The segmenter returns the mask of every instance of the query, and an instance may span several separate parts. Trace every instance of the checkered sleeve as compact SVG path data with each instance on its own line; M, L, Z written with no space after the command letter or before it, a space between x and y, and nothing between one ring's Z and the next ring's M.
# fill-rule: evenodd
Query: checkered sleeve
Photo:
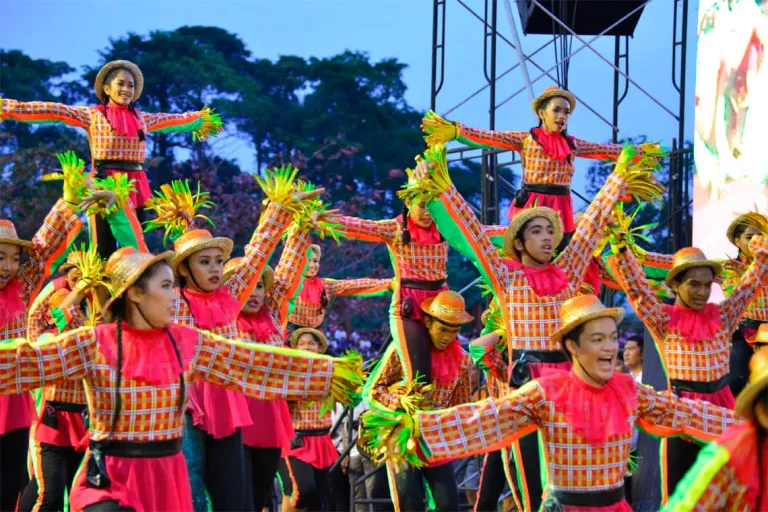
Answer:
M603 229L607 224L614 207L620 196L625 182L618 173L614 172L607 178L606 182L595 197L582 217L578 220L573 238L561 255L555 260L555 264L564 270L568 276L570 287L577 292L581 287L584 275L593 257L593 254L602 235Z
M755 236L750 242L750 248L754 257L754 261L743 275L727 299L721 303L720 308L724 312L728 331L734 331L748 307L756 298L760 289L768 286L768 238L761 236Z
M673 262L674 254L665 254L653 252L647 252L644 259L643 264L647 266L666 269L671 269Z
M330 301L337 297L372 297L381 295L391 292L393 279L379 279L367 278L339 280L323 278L325 289Z
M539 416L538 411L546 403L543 389L537 381L532 381L500 399L489 398L485 400L436 411L419 412L416 417L418 423L422 446L430 462L485 453L503 448L536 428Z
M216 385L242 393L251 398L273 400L311 401L324 399L330 393L334 361L329 357L260 343L256 344L227 339L200 329L198 345L193 363L196 377Z
M683 435L701 442L708 442L713 440L737 421L734 411L702 401L682 398L669 391L657 392L651 388L640 383L636 383L638 402L638 425L646 432L658 437L672 437Z
M470 403L472 399L470 376L471 368L471 361L468 354L466 356L461 371L459 380L451 395L450 406L457 406L463 404Z
M0 104L0 121L9 119L22 122L39 123L48 123L61 122L76 127L88 129L92 121L92 108L84 106L68 106L60 103L39 101L23 102L11 99L1 99Z
M32 240L32 246L29 250L29 259L23 266L19 274L23 286L24 294L28 304L32 303L39 292L45 280L51 275L53 263L63 255L82 229L82 223L77 216L60 198L46 217L41 227L34 236Z
M203 111L192 111L194 112L176 113L153 113L141 112L142 122L145 128L149 132L155 132L166 133L173 132L175 133L193 131L200 127L203 117Z
M226 283L233 295L243 304L250 295L276 247L283 233L287 228L292 218L292 214L286 207L271 201L263 213L249 243L244 249L245 255L233 274Z
M80 328L56 337L48 338L39 343L33 343L23 338L0 344L0 394L20 393L69 380L83 379L88 373L95 356L95 338L92 328Z
M608 159L615 160L620 156L623 146L621 144L589 142L575 137L573 137L574 151L577 156L584 158L604 160ZM642 150L637 146L637 153L642 155Z
M608 262L618 283L625 292L634 312L638 317L658 340L663 339L664 321L662 306L646 279L644 269L630 250L625 250L616 255L609 257Z
M523 141L529 134L523 131L501 131L472 128L458 122L455 123L457 130L457 140L473 147L482 148L501 148L519 152L522 151Z
M365 385L364 392L366 401L373 402L390 410L395 410L399 408L401 395L395 392L395 388L401 384L404 378L402 367L399 356L394 344L391 344L388 348L383 356L381 361L369 378L369 383Z
M301 287L304 269L307 261L307 255L311 242L309 233L304 231L297 233L292 233L287 239L277 266L274 273L274 286L267 294L266 303L279 325L283 325L289 313L289 299L296 296Z
M377 221L368 220L349 216L340 216L334 220L341 226L338 229L345 237L356 240L389 244L394 244L397 240L400 229L400 222L396 219L389 219Z
M47 330L48 324L46 320L46 315L49 311L49 300L51 296L50 294L38 303L36 307L31 310L28 317L27 339L31 341L35 341Z

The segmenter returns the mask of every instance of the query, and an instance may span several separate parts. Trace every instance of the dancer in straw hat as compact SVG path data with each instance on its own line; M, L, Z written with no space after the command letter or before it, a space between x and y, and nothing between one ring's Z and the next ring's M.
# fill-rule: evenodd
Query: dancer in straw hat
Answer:
M430 463L487 452L511 445L514 440L537 428L544 441L543 447L550 482L543 510L629 512L631 508L624 499L623 481L635 426L658 436L684 435L703 440L712 440L736 421L733 411L704 402L677 397L672 392L657 392L636 382L628 375L615 373L614 361L618 354L617 325L625 314L621 308L606 308L595 295L583 295L567 300L560 309L560 328L551 333L550 340L561 347L574 363L571 372L555 369L500 399L493 398L436 411L400 412L395 413L372 410L363 415L365 439L376 448L387 447L386 455L394 461L403 460L417 464Z
M610 260L616 276L625 291L634 310L654 339L669 381L669 387L683 397L700 399L724 407L733 408L735 401L728 384L729 359L731 347L731 337L756 293L768 280L768 239L761 236L754 236L748 246L755 260L727 299L720 304L708 304L713 282L722 272L722 266L719 262L707 259L701 250L691 247L681 249L675 253L672 268L666 278L666 283L675 293L675 305L662 304L646 281L632 251L627 249L624 231L617 230L612 237L613 256ZM694 462L699 451L699 446L681 439L662 440L662 459L666 459L666 472L661 473L666 482L662 490L671 493Z
M471 322L473 317L466 312L464 298L456 292L445 291L425 300L421 306L424 317L423 322L404 320L405 336L427 338L431 348L427 365L422 365L430 371L408 385L406 381L403 362L394 345L390 345L366 384L364 395L373 408L391 410L412 407L413 392L423 395L418 406L427 409L441 409L469 402L471 398L470 378L471 358L461 347L457 338L461 326ZM419 469L411 467L401 470L391 463L387 464L392 498L397 511L423 510L426 494L422 480L428 485L437 511L454 511L459 509L457 485L453 464L448 460ZM374 452L374 458L381 458L382 453Z
M194 138L202 140L221 131L222 123L219 116L206 107L199 111L180 114L158 113L147 113L136 109L135 105L141 96L144 86L144 77L138 66L128 60L117 60L106 63L97 73L94 84L94 92L99 101L98 106L70 106L57 103L36 101L24 102L11 99L2 99L0 105L0 120L9 119L25 122L59 122L85 129L88 133L91 146L93 171L99 178L117 174L127 174L128 178L135 180L136 191L131 195L132 206L139 208L152 196L144 169L146 154L145 134L152 131L163 133L193 132ZM103 257L108 257L116 247L116 242L107 224L97 217L95 235ZM138 209L139 220L143 220L143 212Z
M124 248L113 254L106 266L106 273L112 288L112 296L102 308L108 323L75 330L41 343L31 344L23 339L0 345L0 393L21 392L74 379L84 379L91 410L90 441L84 468L77 477L71 496L71 506L77 510L193 510L187 467L181 450L185 411L193 382L199 379L261 399L339 400L346 403L360 385L360 361L299 354L287 349L232 341L203 330L172 323L177 293L173 286L172 251L154 255Z
M710 511L719 510L756 512L768 510L768 422L768 348L762 348L753 355L750 364L751 370L748 383L737 399L736 412L747 421L731 427L717 439L702 450L696 463L681 482L664 511L669 512Z
M422 128L427 135L426 139L429 145L441 144L454 139L471 146L483 148L503 148L520 153L523 164L523 180L521 188L510 207L508 216L511 220L517 211L534 205L548 207L560 214L564 230L564 245L568 242L575 229L573 204L570 190L571 182L574 172L573 161L574 157L602 160L608 159L617 160L623 150L621 145L606 143L591 143L568 135L566 129L571 114L576 108L576 98L571 92L550 86L532 102L532 109L538 120L538 126L528 131L496 131L471 128L457 122L450 122L431 111L427 113L422 122ZM647 143L636 147L637 159L647 156L659 157L664 155L658 144Z
M416 183L400 193L409 197L428 198L427 209L450 244L473 262L497 299L501 302L510 358L520 369L517 374L524 378L512 384L523 385L525 378L537 378L543 365L568 369L570 364L558 347L548 336L560 327L559 307L564 301L581 293L584 273L605 227L610 221L610 212L620 197L628 192L650 198L661 196L662 189L643 166L630 166L630 149L620 157L616 167L581 219L572 243L552 262L552 254L564 236L561 221L556 211L544 206L519 210L507 228L504 238L504 256L499 255L481 226L472 209L451 182L447 169L445 148L441 146L426 151L426 160L419 163L414 173L417 177ZM523 489L526 509L535 510L544 485L540 478L538 443L535 436L523 439L521 447L516 447L524 456L517 461L519 473L525 472L527 489Z

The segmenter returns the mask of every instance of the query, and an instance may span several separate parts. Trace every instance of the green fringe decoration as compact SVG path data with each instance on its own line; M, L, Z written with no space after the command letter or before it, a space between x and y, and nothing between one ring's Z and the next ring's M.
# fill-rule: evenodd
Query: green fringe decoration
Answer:
M446 153L444 145L438 144L427 149L424 153L424 157L431 165L429 175L419 182L412 182L411 178L414 170L406 169L409 179L398 193L399 197L408 204L418 203L431 200L440 196L451 184L450 176L448 171Z
M69 151L56 155L61 165L61 172L44 174L41 179L43 181L64 181L66 186L73 190L78 200L82 200L90 195L90 188L87 181L87 173L84 171L85 163L82 159L78 158L74 151Z
M299 169L291 166L282 166L275 169L265 170L263 178L254 175L254 178L267 196L264 203L266 207L267 202L276 202L296 213L300 211L301 205L292 194L296 188L295 182Z
M204 208L209 209L216 204L208 199L208 192L202 192L200 183L197 184L197 192L193 194L188 181L189 180L175 180L168 184L162 185L159 191L154 191L153 197L146 202L144 207L156 213L158 218L144 222L145 232L160 228L164 229L163 245L165 245L169 236L173 241L192 227L190 220L197 218L203 219L212 226L214 225L210 218L197 212Z
M95 206L88 209L86 213L89 215L100 215L104 216L113 214L121 209L128 203L131 193L136 191L134 184L135 180L131 179L125 174L115 174L104 179L94 178L95 188L113 192L115 195L115 203L107 209L104 203Z
M428 145L432 146L445 143L456 138L458 131L455 124L445 119L431 110L424 115L421 125L422 131L427 134L423 137Z
M205 106L201 111L202 115L202 123L193 133L193 140L198 141L206 141L210 136L214 136L222 131L223 131L223 122L219 114L214 112L209 107Z
M345 237L340 230L343 226L338 223L334 223L323 220L323 216L326 215L330 208L330 203L323 202L318 196L311 199L307 199L301 202L301 207L298 212L294 215L290 231L284 232L283 237L287 238L291 231L296 232L301 232L310 227L314 228L315 232L320 238L324 240L326 236L331 237L339 246L341 243L341 238ZM317 188L314 184L301 180L297 180L295 191L300 193L313 191ZM319 215L320 219L318 223L313 220L313 215Z
M341 357L337 358L333 358L333 373L330 392L326 400L321 407L321 413L332 410L336 402L348 405L354 406L360 402L362 389L365 378L362 368L363 363L362 356L358 353L354 351L348 351Z
M417 455L418 442L414 435L417 418L400 411L391 411L379 407L375 407L365 412L361 417L362 431L362 439L372 456L375 463L380 464L386 461L391 461L397 469L404 464L418 468L426 465Z

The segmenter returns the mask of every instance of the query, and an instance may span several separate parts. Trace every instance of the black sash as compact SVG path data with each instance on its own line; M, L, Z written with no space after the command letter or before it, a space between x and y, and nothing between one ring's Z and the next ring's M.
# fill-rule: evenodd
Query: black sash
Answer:
M670 382L672 387L675 392L682 391L705 394L712 394L727 386L730 381L730 375L728 373L716 381L706 382L671 379Z

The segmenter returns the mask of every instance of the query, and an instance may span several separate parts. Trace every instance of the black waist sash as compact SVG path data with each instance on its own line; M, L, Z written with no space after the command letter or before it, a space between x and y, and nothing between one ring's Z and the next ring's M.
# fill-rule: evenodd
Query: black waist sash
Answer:
M676 391L685 391L706 394L712 394L727 386L730 382L730 378L729 374L726 374L718 380L709 382L691 381L672 379L670 381L672 388Z

